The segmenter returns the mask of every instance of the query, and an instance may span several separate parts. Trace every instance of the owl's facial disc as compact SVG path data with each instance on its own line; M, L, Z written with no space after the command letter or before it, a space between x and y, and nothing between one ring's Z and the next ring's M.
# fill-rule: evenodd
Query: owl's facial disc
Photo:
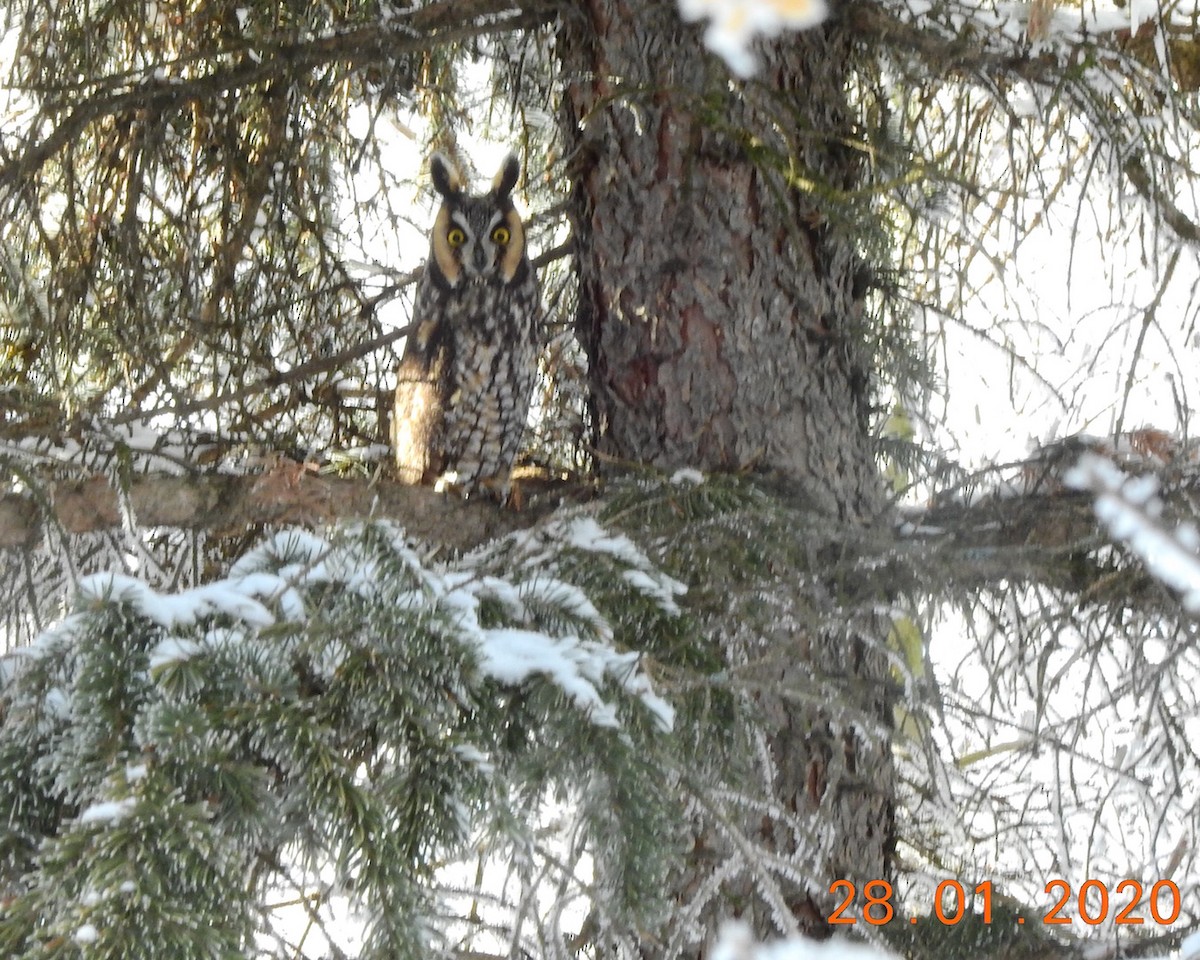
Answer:
M455 214L454 219L460 221L467 236L467 240L459 249L459 258L462 268L462 276L465 283L482 282L495 276L498 256L500 249L492 237L496 224L501 221L503 214L497 211L488 223L481 221L470 222L468 217Z
M517 282L523 274L524 260L524 232L520 217L509 202L498 206L491 194L483 197L452 196L441 208L434 226L432 253L439 274L449 288L461 288L469 285Z

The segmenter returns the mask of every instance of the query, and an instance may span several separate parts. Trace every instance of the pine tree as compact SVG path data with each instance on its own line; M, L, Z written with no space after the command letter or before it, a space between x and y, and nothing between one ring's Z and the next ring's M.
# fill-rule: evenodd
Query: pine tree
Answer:
M843 4L814 29L748 42L738 3L665 3L466 2L255 5L12 0L6 8L6 127L0 138L0 451L9 475L0 515L8 653L0 674L0 945L5 956L409 956L694 957L707 952L723 920L739 916L753 934L830 932L838 879L852 883L856 934L893 940L910 956L1046 950L1046 942L967 923L954 942L905 925L904 910L929 915L942 878L996 881L1005 919L1038 902L1046 877L1178 883L1181 926L1193 922L1195 639L1172 594L1096 527L1091 500L1063 483L1080 452L1105 453L1133 472L1161 472L1164 520L1155 520L1142 485L1102 490L1131 504L1113 537L1159 530L1186 553L1193 476L1185 377L1139 383L1159 337L1187 370L1189 326L1163 320L1195 259L1189 153L1195 134L1194 24L1179 12L935 3ZM427 230L418 153L456 145L484 125L521 150L550 325L523 513L397 487L378 474L385 402ZM1128 329L1109 436L1050 441L1011 468L971 473L949 437L964 364L952 355L959 332L994 345L1013 384L1022 368L1080 398ZM1108 248L1134 241L1156 274L1150 303L1119 313L1079 369L1063 373L1049 306L1028 294L1026 238L1063 215L1072 244L1096 226ZM1131 431L1130 396L1162 388L1180 422ZM871 923L866 884L894 880L897 924ZM934 660L931 637L948 624L965 650L954 673ZM892 492L930 505L897 526ZM1074 430L1095 408L1063 399L1064 421ZM997 313L977 319L989 287L1004 290Z

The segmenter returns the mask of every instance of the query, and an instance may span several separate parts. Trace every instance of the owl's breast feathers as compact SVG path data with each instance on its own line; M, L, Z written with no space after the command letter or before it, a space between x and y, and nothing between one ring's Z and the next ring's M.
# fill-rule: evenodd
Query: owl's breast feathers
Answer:
M481 485L504 494L524 429L536 376L540 326L540 297L526 259L524 263L526 283L511 284L493 280L450 287L444 283L431 262L419 287L415 307L416 329L410 335L399 370L393 425L393 442L402 480L411 483L431 483L451 473L457 486L469 493Z

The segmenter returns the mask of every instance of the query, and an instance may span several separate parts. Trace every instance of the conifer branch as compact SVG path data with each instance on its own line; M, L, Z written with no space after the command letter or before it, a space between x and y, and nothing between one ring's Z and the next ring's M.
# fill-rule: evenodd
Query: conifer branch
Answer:
M240 51L227 54L228 62L191 77L185 74L192 68L188 60L159 64L135 74L130 73L88 81L86 98L79 100L81 90L71 87L31 90L48 98L42 113L52 116L65 108L66 114L41 140L23 145L0 169L0 189L11 189L35 176L44 165L100 118L138 112L154 114L279 78L299 76L337 63L356 68L385 64L397 57L491 34L535 27L547 21L554 7L538 0L516 3L503 0L473 0L468 4L444 0L388 22L355 26L321 37L301 40L253 41ZM177 68L184 76L159 76Z

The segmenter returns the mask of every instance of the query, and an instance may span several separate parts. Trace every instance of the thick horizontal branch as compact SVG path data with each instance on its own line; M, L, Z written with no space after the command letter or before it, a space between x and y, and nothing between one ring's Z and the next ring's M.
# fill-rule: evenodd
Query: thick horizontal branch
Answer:
M286 460L257 476L198 475L184 476L147 475L131 481L127 502L138 526L207 531L216 536L240 534L255 524L306 525L369 519L388 519L399 523L415 538L456 549L467 549L530 524L559 503L561 496L547 492L544 483L525 487L531 495L535 486L543 488L538 496L527 495L523 510L506 509L482 498L465 501L457 497L395 482L333 478L311 474L301 465ZM74 535L119 527L123 521L116 491L102 475L85 480L53 482L34 496L10 494L0 499L0 549L26 549L37 543L48 523Z
M1101 538L1092 506L1094 498L1089 494L1063 491L1050 494L1030 494L1025 496L984 499L972 504L951 504L931 508L921 515L919 527L932 541L959 543L974 549L1026 547L1066 551L1092 548Z
M1096 603L1170 604L1167 595L1133 558L1122 562L1100 549L1111 542L1097 526L1092 495L1062 491L938 506L910 518L897 537L891 524L863 529L812 514L804 523L811 539L826 541L837 553L821 559L843 570L847 595L875 596L880 588L913 596L949 597L1027 584L1063 591ZM281 458L258 475L144 475L132 479L127 491L129 512L138 527L202 530L216 537L239 535L256 525L319 525L369 519L391 519L419 540L457 550L469 549L508 532L528 527L565 502L591 498L596 488L535 479L522 481L523 509L502 508L487 500L469 500L391 481L324 477L293 461ZM0 499L0 549L30 549L54 527L73 535L118 528L123 521L116 492L103 475L91 479L47 482L35 495L10 494ZM1167 517L1192 515L1190 487L1167 496Z
M1021 584L1036 585L1074 595L1083 603L1118 603L1162 609L1171 607L1170 591L1155 580L1135 557L1121 558L1126 549L1118 543L1115 554L1101 548L1114 544L1097 522L1093 494L1060 490L932 507L902 527L902 537L893 572L902 590L944 596L956 596ZM1186 484L1172 488L1165 496L1166 521L1170 526L1194 515L1195 487Z
M906 562L931 592L949 591L950 595L1020 583L1032 584L1084 594L1102 572L1085 558L1107 542L1098 526L1092 508L1092 496L1066 493L1051 495L1040 494L937 507L924 513L916 523L905 527Z

